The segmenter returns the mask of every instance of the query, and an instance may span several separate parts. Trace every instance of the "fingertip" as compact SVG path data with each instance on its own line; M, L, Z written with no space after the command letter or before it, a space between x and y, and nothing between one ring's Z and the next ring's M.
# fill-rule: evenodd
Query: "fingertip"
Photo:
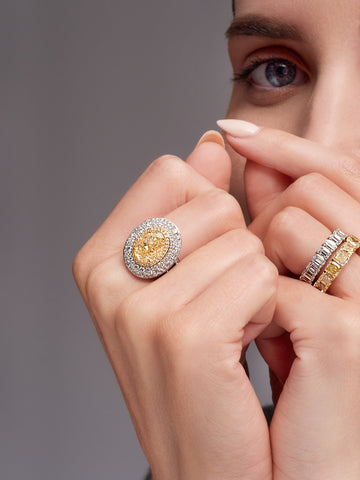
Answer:
M253 136L257 134L262 128L250 122L238 119L223 119L217 121L218 127L222 129L226 134L232 136L236 138L244 138Z
M216 187L228 191L230 187L231 167L231 160L223 145L217 142L209 141L204 141L199 144L189 156L186 162L201 175L207 179Z
M225 142L222 135L217 131L213 130L208 130L210 131L205 132L198 142L196 146L196 148L205 143L208 142L217 144L224 148L225 146Z

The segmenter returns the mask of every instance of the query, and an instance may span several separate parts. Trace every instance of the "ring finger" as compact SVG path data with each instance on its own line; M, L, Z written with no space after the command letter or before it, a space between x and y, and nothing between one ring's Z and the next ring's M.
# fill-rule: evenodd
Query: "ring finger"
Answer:
M305 211L294 207L288 207L275 216L269 227L265 236L264 243L266 254L275 264L278 268L280 273L291 272L298 277L310 261L316 252L331 233L329 229ZM329 293L345 299L350 299L359 302L360 296L360 257L354 254L347 265L343 268L338 276L329 289Z

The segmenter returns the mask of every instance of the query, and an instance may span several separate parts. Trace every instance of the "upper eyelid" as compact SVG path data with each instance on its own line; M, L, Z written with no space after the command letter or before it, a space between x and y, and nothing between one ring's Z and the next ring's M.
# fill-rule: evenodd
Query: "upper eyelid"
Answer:
M246 70L252 70L265 63L267 63L271 61L278 61L283 60L290 61L287 59L276 55L272 55L266 58L265 58L258 56L255 57L251 59L250 64L240 69L241 70L245 71Z
M254 70L260 66L269 62L274 61L284 61L292 63L298 66L295 62L292 61L282 57L276 56L275 55L265 59L265 58L260 59L260 58L256 59L255 57L252 61L247 67L243 67L236 72L235 71L233 79L238 80L247 79Z
M299 54L298 50L290 46L282 44L269 44L265 45L257 46L257 48L253 48L249 51L247 53L243 52L243 57L242 63L245 65L250 62L253 63L254 60L261 60L266 61L273 58L286 60L292 62L301 68L308 72L309 70L309 66L307 62L304 58L302 54Z

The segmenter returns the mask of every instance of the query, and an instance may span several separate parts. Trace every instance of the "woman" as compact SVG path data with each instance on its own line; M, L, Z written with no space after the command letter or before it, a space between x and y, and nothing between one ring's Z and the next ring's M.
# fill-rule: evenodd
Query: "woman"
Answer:
M300 0L291 1L237 0L234 6L234 20L228 31L229 51L234 71L234 86L227 117L235 120L219 122L227 141L226 149L217 133L207 132L186 161L167 155L152 163L74 260L74 275L119 382L142 447L148 459L154 479L274 479L279 480L360 479L360 261L356 236L346 240L347 235L360 236L360 136L358 125L360 106L360 6L358 0L349 0L344 6L335 0L318 1ZM179 264L154 281L136 277L126 267L121 253L129 233L144 219L164 216L178 226L182 239ZM253 339L270 368L276 407L270 429L244 369L246 348ZM315 287L298 279L316 252L337 227L346 234L336 246L349 265L339 269L328 257L325 272ZM247 228L244 218L246 197L250 220Z

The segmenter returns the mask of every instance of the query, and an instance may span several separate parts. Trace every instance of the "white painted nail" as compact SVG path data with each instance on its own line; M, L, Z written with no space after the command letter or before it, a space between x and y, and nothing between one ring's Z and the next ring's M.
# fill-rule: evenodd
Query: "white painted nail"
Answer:
M260 131L260 127L252 123L245 121L241 120L227 119L217 120L217 125L225 132L233 136L242 138L252 136L256 134Z

